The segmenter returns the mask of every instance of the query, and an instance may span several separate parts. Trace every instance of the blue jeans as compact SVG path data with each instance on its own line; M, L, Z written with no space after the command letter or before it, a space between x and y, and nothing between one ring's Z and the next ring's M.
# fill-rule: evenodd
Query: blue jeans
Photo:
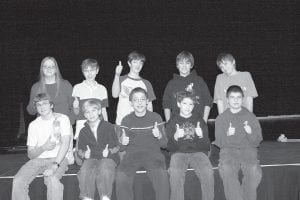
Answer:
M241 149L229 148L221 149L220 155L219 168L219 172L221 177L223 181L224 189L225 196L227 200L256 200L257 194L256 190L261 180L262 176L262 172L261 168L257 159L257 150L252 148ZM243 172L242 184L240 184L239 179L239 170Z
M110 198L111 197L113 184L115 177L115 172L116 164L112 159L106 158L104 158L100 160L94 159L88 159L84 161L77 175L79 183L80 193L80 198L88 197L89 198L94 199L95 191L95 185L97 186L98 192L100 197L101 197L105 195L109 197Z
M55 158L43 159L45 158L36 158L30 160L22 166L15 176L13 180L12 191L12 200L30 200L29 193L29 186L36 176L44 172L48 167L52 166L52 164L55 160ZM65 159L60 165L53 175L44 178L44 182L47 187L47 200L63 200L63 191L64 187L60 180L64 174L68 169L67 159Z
M170 200L184 200L184 193L185 173L189 165L194 169L197 176L201 184L202 196L203 200L214 200L214 178L212 166L206 154L199 152L194 153L174 153L171 157L169 172L170 176L170 181L171 195Z

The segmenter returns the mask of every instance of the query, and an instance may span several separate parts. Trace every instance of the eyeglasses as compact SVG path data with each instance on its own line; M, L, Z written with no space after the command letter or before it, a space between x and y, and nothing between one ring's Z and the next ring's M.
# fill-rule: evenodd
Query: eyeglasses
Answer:
M146 98L142 98L138 99L139 98L135 98L131 100L135 103L139 102L143 102L147 100Z
M37 106L35 107L40 107L45 106L50 104L50 102L39 102L35 104Z
M49 65L51 66L43 66L44 69L55 69L55 66L53 65Z

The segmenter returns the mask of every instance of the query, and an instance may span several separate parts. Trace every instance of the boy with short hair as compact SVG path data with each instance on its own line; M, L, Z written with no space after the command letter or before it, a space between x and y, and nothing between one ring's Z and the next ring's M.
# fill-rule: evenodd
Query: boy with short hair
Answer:
M177 55L176 60L176 67L178 68L179 74L174 74L172 79L168 83L164 91L163 98L163 105L166 122L174 115L179 114L179 109L177 105L177 93L183 91L188 91L194 94L196 99L195 100L195 106L193 110L193 114L195 114L204 119L205 122L207 122L210 111L212 104L212 98L209 91L207 85L201 76L197 75L196 69L192 70L194 63L194 57L189 51L183 51Z
M105 87L101 84L100 84L95 80L97 75L99 72L99 65L97 61L98 60L88 58L83 61L81 65L82 72L85 79L84 81L74 86L72 95L75 99L73 103L73 106L74 112L77 116L76 127L76 131L74 139L77 139L80 131L84 126L84 124L86 121L82 110L80 110L84 101L91 99L95 100L101 103L102 109L101 114L104 120L108 121L107 111L106 109L108 106L108 100L107 91Z
M86 200L94 199L95 186L96 184L101 200L108 200L111 198L112 190L115 174L115 169L119 159L117 152L118 150L118 140L112 124L100 118L101 112L102 111L100 103L94 100L86 100L82 106L82 110L87 120L85 127L81 129L78 141L78 157L82 159L83 163L78 173L78 177L80 192L80 198Z
M215 143L220 149L219 172L223 181L225 196L227 200L241 200L245 199L250 200L256 200L257 194L256 190L262 178L262 172L257 155L257 148L262 140L261 127L255 115L244 107L242 107L243 91L240 86L234 85L228 88L226 93L227 101L229 108L217 117L215 124L215 136L216 138ZM242 185L239 181L239 170L241 170L243 174Z
M252 78L250 73L245 71L246 72L237 71L235 58L229 53L222 53L218 55L217 60L217 65L223 73L217 76L214 91L214 103L218 104L217 105L219 115L226 110L229 106L226 99L226 92L229 86L234 85L239 85L242 89L244 94L243 103L242 105L247 108L251 112L253 112L253 99L258 96L255 85Z
M24 164L15 176L13 181L12 192L12 200L30 199L28 194L29 190L29 185L38 174L43 173L44 177L44 182L47 187L47 200L63 200L63 189L64 187L60 180L64 174L68 169L68 161L66 157L69 147L70 141L72 137L71 132L71 127L69 118L63 114L53 112L53 103L50 96L45 93L40 93L34 98L33 103L39 115L36 119L29 124L28 131L27 146L28 156L30 160Z
M129 100L129 95L132 90L137 87L141 87L147 91L149 98L147 108L149 111L153 111L153 107L152 103L156 98L154 91L150 82L140 76L140 73L146 60L145 56L137 51L132 51L128 56L128 65L130 69L128 75L120 76L122 72L123 66L120 60L118 65L115 70L115 75L112 87L112 96L115 98L119 98L117 109L116 124L120 126L122 119L127 115L134 111Z
M193 94L187 91L177 92L177 105L179 108L179 114L173 116L166 125L166 130L168 137L168 150L172 153L171 158L169 171L170 177L171 196L170 200L184 200L184 193L185 173L189 166L190 165L194 170L201 184L202 198L204 200L214 200L214 178L212 166L207 155L210 148L210 142L208 136L208 128L204 120L193 113L195 98Z
M156 113L147 110L148 98L147 92L143 88L137 87L131 91L129 99L134 110L133 112L123 118L121 125L122 130L121 143L124 147L126 153L117 170L116 183L116 192L118 200L134 200L132 188L135 175L137 170L143 167L147 170L147 174L153 186L155 192L156 200L169 200L169 182L164 157L159 148L167 145L167 139L164 130L164 125L160 116Z

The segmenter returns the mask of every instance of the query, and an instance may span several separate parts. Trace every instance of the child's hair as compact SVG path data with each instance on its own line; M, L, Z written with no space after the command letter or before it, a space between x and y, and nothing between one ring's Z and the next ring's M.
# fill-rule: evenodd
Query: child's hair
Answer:
M87 109L87 108L91 107L95 107L98 109L96 110L101 110L101 106L100 102L93 100L87 100L83 103L82 108L82 109L84 113Z
M148 94L146 90L140 87L136 87L138 88L134 88L131 92L129 96L129 100L132 101L132 98L135 93L144 93L144 94L147 100L148 98Z
M82 71L89 67L99 69L99 65L96 59L95 59L87 58L89 59L85 59L81 64L81 67Z
M38 92L41 93L47 93L46 87L45 84L45 77L43 71L44 64L47 60L51 60L54 64L56 72L55 75L55 80L57 85L57 89L56 92L55 97L58 95L60 86L63 79L58 66L57 62L54 57L52 57L48 56L43 59L40 66L39 81L39 88Z
M184 98L190 98L194 103L196 99L194 98L196 98L194 94L190 92L186 91L179 91L181 92L177 92L176 99L179 104Z
M146 60L145 54L144 56L142 53L141 53L137 51L135 51L131 52L128 56L128 61L131 62L133 60L141 60L144 64Z
M33 104L36 108L36 104L41 101L48 100L50 104L54 105L53 104L53 103L50 96L46 93L38 93L33 100Z
M192 67L194 66L194 58L192 54L189 52L187 51L183 51L179 53L176 58L176 64L179 64L177 63L183 60L186 60L190 62Z
M216 62L217 66L220 66L222 62L223 63L226 59L227 60L232 62L236 60L235 59L232 54L228 53L220 53L217 58Z
M226 94L227 99L231 93L241 93L244 98L244 93L241 87L237 85L232 85L227 89Z

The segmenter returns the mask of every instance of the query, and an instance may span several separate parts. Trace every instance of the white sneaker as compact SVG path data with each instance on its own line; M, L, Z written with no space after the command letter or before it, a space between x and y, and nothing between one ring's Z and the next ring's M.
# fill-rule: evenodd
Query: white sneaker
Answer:
M94 200L91 198L85 197L81 200Z
M103 196L101 200L110 200L110 198L105 195L106 196Z

